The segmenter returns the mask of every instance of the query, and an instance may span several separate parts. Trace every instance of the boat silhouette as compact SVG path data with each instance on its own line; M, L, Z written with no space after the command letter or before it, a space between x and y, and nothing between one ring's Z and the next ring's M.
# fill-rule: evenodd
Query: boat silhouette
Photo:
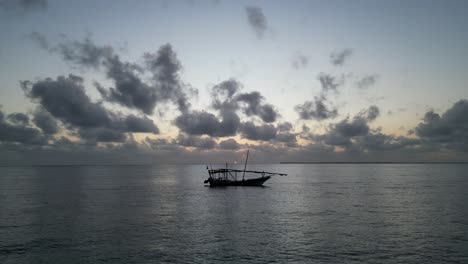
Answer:
M261 171L246 171L247 165L249 153L249 149L247 152L244 170L233 169L229 169L226 162L226 168L212 169L207 168L209 176L209 178L203 182L211 187L239 186L263 186L263 184L273 176L277 175L282 176L287 176L287 174ZM260 177L247 179L245 177L245 172L249 173L258 174L262 175ZM242 179L238 179L238 175L242 174Z

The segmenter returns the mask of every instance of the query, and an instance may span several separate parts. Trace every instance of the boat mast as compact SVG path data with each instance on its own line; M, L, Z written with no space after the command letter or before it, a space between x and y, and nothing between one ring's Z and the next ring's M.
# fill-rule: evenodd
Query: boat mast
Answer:
M248 149L245 163L243 174L243 176L242 180L244 181L246 169L248 158L249 154L249 150Z

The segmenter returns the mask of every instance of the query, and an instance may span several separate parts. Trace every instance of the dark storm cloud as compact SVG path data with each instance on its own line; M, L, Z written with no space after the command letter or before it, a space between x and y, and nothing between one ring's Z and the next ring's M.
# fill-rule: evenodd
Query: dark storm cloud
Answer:
M295 111L298 113L300 118L304 120L322 120L334 118L338 115L338 110L333 107L327 106L325 97L314 97L314 101L307 101L302 104L295 107Z
M251 122L246 122L241 124L240 132L242 137L245 138L252 140L268 141L276 138L277 133L277 129L274 125L268 124L258 125L258 126Z
M220 149L231 150L235 150L240 149L241 145L234 139L230 138L231 139L224 140L219 143L219 147Z
M47 143L47 139L38 129L27 126L29 122L24 122L24 118L25 114L17 115L21 113L9 114L6 121L5 116L1 110L0 112L0 142L15 142L25 144L38 145L42 145ZM20 121L15 117L21 116Z
M18 125L22 125L25 126L29 124L29 119L28 115L27 115L23 113L12 113L7 116L7 118L8 120L13 123Z
M194 147L200 149L213 149L215 148L217 144L213 139L209 137L193 136L188 136L180 134L178 135L176 142L180 145L186 147Z
M44 10L48 8L48 1L46 0L1 0L0 3L0 8L7 10L13 10L26 11L40 11Z
M194 111L190 113L184 113L176 118L175 125L182 131L190 135L207 135L217 137L232 136L236 134L240 123L240 119L235 113L231 112L227 112L223 113L222 119L220 122L215 115L204 111Z
M120 142L126 137L121 133L132 132L144 132L158 134L159 130L149 118L130 115L125 117L107 110L101 103L94 103L85 92L83 84L83 79L78 76L70 75L67 77L59 76L56 80L49 78L32 83L27 81L21 83L27 96L40 105L41 111L46 111L65 124L79 129L79 134L85 139L90 139L98 141L113 141ZM45 114L39 112L35 117L35 122L37 126L44 130L45 133L52 133L56 129L56 125L52 124L50 118L45 117Z
M54 134L58 132L59 130L58 124L51 114L43 109L39 108L34 112L33 117L33 123L43 131L43 133L48 134Z
M367 75L361 78L362 79L357 80L355 84L356 84L357 88L362 89L366 89L372 86L377 82L378 76L376 75Z
M343 66L346 61L352 54L353 53L352 49L347 48L340 51L334 52L330 55L330 59L331 63L335 66Z
M296 54L294 58L293 58L291 63L293 68L297 70L301 69L306 68L309 62L309 58L307 56L299 54Z
M264 34L268 27L266 17L260 7L250 6L245 8L247 16L248 22L255 32L258 38L263 38Z

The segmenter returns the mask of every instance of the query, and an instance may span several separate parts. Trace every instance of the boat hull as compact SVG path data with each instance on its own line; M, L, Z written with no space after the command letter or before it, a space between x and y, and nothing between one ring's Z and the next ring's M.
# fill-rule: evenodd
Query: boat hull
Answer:
M250 179L240 180L237 181L231 180L216 179L210 178L204 182L210 184L210 187L216 187L237 186L263 186L264 182L265 182L272 177L268 176L263 177Z

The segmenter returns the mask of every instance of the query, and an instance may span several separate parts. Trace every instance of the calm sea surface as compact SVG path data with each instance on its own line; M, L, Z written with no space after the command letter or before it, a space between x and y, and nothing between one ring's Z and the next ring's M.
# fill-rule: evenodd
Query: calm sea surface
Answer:
M0 167L0 263L217 263L221 262L250 263L468 263L468 165L349 164L339 165L252 165L248 168L290 173L288 177L276 177L266 182L264 188L249 187L205 188L202 181L207 178L205 166L87 166L65 167Z

